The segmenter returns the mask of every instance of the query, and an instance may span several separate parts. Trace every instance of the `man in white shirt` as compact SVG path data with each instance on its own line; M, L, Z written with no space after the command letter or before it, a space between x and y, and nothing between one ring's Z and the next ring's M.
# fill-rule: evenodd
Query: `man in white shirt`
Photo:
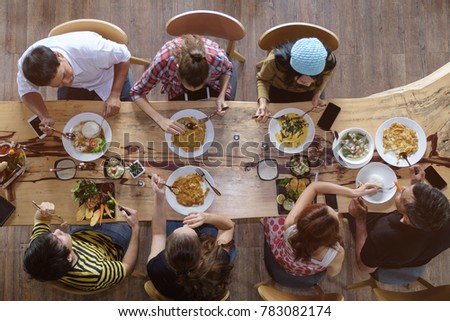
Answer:
M84 31L68 33L43 39L30 46L18 61L18 72L17 77L18 91L22 101L30 110L39 116L41 124L45 125L44 131L51 133L50 127L54 126L54 121L49 112L39 91L40 86L59 87L58 99L100 99L104 101L103 117L107 117L118 113L120 109L120 100L130 100L129 91L131 84L128 74L131 54L125 45L110 41L93 32ZM83 90L88 95L82 94Z

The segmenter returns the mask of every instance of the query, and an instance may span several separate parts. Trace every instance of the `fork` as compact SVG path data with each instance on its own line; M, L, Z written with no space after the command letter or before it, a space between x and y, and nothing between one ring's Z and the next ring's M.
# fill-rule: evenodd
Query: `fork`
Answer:
M202 118L197 121L201 122L206 122L211 118L218 113L217 109L214 113L206 117ZM230 108L227 106L225 107L224 108L223 106L222 111L224 111L228 109Z
M179 194L180 190L177 188L166 184L162 184L165 186L174 194L176 195ZM147 175L147 176L151 181L152 177L151 175Z
M205 174L201 169L197 168L195 170L198 175L202 176L212 189L216 194L216 195L221 196L221 194L219 190L218 190L213 186L212 185L205 176Z
M290 119L298 119L302 118L307 114L315 109L317 107L314 107L310 109L306 111L305 111L300 115L297 116L299 117L294 117ZM271 118L277 120L285 120L283 119L287 118L287 114L286 114L275 117L271 116L267 116L267 118ZM256 115L253 115L252 118L257 118L260 116Z

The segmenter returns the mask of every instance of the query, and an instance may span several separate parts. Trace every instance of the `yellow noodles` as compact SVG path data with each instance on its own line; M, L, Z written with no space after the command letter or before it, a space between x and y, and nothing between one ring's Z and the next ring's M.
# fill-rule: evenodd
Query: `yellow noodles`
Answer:
M206 132L206 125L202 122L198 122L197 118L191 117L184 117L177 120L178 123L184 123L182 122L191 123L197 124L197 128L191 129L186 128L185 133L181 135L172 135L172 141L174 145L182 149L186 152L193 152L199 149L204 143Z
M176 195L177 202L180 204L188 207L196 205L203 205L205 198L209 191L208 187L204 193L203 190L203 178L196 173L187 175L177 178L172 185L174 189L178 191Z
M304 143L306 139L308 132L308 128L309 124L304 118L295 113L287 113L283 119L278 120L281 127L281 131L275 134L277 141L283 146L291 148L295 148Z
M383 146L384 152L392 151L396 154L398 159L400 153L405 152L409 156L415 153L418 149L418 138L416 132L412 129L400 123L394 122L388 128L384 130L383 135Z

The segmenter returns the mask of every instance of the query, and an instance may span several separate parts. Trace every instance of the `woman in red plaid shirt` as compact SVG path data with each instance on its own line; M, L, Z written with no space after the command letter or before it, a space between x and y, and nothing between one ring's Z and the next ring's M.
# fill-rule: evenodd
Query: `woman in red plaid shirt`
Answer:
M164 117L153 108L146 97L150 90L155 87L158 82L162 83L161 93L167 94L169 100L194 100L217 97L216 103L219 114L224 115L223 108L227 106L225 100L232 100L230 80L233 72L233 65L219 45L209 39L194 35L184 35L167 42L159 51L154 58L151 64L131 90L132 100L166 132L174 134L183 134L185 129L183 125Z

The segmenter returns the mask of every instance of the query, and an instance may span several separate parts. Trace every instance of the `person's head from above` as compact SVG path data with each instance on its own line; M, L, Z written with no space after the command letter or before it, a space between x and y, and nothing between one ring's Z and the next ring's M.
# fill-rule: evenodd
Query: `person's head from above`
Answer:
M423 183L419 183L404 187L395 195L395 202L397 209L403 216L403 222L408 224L416 228L426 231L432 231L440 229L450 217L450 206L449 201L445 195L439 190L435 188L432 188Z
M74 257L71 255L72 251L72 237L68 234L58 229L53 232L54 233L48 232L38 235L31 243L25 252L23 260L24 269L31 277L40 281L48 281L57 280L66 274L72 267L74 263Z
M331 71L336 65L336 60L334 55L330 49L322 44L322 42L316 38L302 38L295 42L283 43L275 48L275 60L278 67L279 68L287 73L289 81L294 81L301 85L309 87L313 83L320 84L323 72Z
M173 269L182 274L194 270L197 266L200 259L201 243L196 231L186 225L176 229L167 237L166 244L166 249L165 253L168 263Z
M73 81L73 70L69 63L61 53L52 51L50 48L43 46L37 46L30 51L25 57L22 64L22 68L25 78L32 83L37 86L64 87L62 86L70 87Z
M297 260L301 258L306 259L310 259L316 250L320 247L334 247L337 243L341 241L341 237L339 233L339 220L338 213L325 204L311 204L303 209L300 213L298 221L296 223L297 232L291 236L288 240L294 251Z
M190 91L195 91L200 89L206 85L209 77L209 64L206 58L206 54L203 41L200 36L188 34L182 36L182 48L176 53L177 57L177 74L184 88Z

